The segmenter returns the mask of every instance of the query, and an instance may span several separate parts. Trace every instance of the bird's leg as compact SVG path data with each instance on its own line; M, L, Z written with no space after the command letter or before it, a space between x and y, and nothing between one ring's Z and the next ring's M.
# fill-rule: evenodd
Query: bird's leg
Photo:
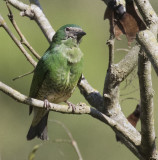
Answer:
M66 101L64 102L68 104L67 105L70 107L68 108L72 107L72 112L73 114L76 108L74 104L68 101Z
M50 108L50 103L46 98L44 101L44 109L45 107L48 111Z

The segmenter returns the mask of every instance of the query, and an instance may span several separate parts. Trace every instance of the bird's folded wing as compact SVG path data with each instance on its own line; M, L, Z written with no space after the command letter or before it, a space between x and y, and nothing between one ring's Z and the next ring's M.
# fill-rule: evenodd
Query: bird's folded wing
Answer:
M45 78L48 73L48 69L46 65L44 63L43 59L40 59L38 64L34 72L34 74L30 90L29 96L32 98L38 98L37 95L39 90L42 85L43 82ZM31 105L29 109L29 114L31 114L33 109L33 108Z

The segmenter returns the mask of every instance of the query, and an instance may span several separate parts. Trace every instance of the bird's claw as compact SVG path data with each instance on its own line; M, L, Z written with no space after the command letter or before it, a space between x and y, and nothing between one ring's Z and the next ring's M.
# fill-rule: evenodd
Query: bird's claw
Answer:
M49 101L46 99L44 101L44 108L46 108L48 110L51 108L50 105Z
M66 101L66 102L70 109L71 107L72 109L72 113L74 113L76 108L74 104L70 102Z

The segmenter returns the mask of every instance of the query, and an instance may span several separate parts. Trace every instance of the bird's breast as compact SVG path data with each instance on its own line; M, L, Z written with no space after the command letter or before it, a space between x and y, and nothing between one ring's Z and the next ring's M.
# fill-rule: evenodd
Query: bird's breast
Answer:
M63 70L59 68L55 75L54 73L53 75L49 74L44 81L41 87L41 88L38 93L38 97L42 100L47 99L51 102L56 103L64 102L65 101L69 98L70 98L78 82L79 77L78 74L73 74L69 71L70 72L63 72Z

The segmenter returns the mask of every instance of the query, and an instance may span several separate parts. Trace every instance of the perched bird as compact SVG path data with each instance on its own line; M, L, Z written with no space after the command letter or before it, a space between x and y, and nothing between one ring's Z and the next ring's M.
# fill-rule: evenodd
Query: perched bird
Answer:
M61 27L56 33L53 38L50 46L42 57L39 61L35 69L29 96L44 101L44 107L49 108L49 102L58 103L62 102L66 102L69 104L71 103L66 101L70 98L81 76L83 68L83 54L79 47L80 42L82 37L86 34L78 25L70 24ZM29 113L31 114L34 109L34 115L32 123L27 135L27 140L31 140L37 136L39 138L43 140L48 140L47 131L47 124L49 109L39 108L34 107L30 105L30 109Z

